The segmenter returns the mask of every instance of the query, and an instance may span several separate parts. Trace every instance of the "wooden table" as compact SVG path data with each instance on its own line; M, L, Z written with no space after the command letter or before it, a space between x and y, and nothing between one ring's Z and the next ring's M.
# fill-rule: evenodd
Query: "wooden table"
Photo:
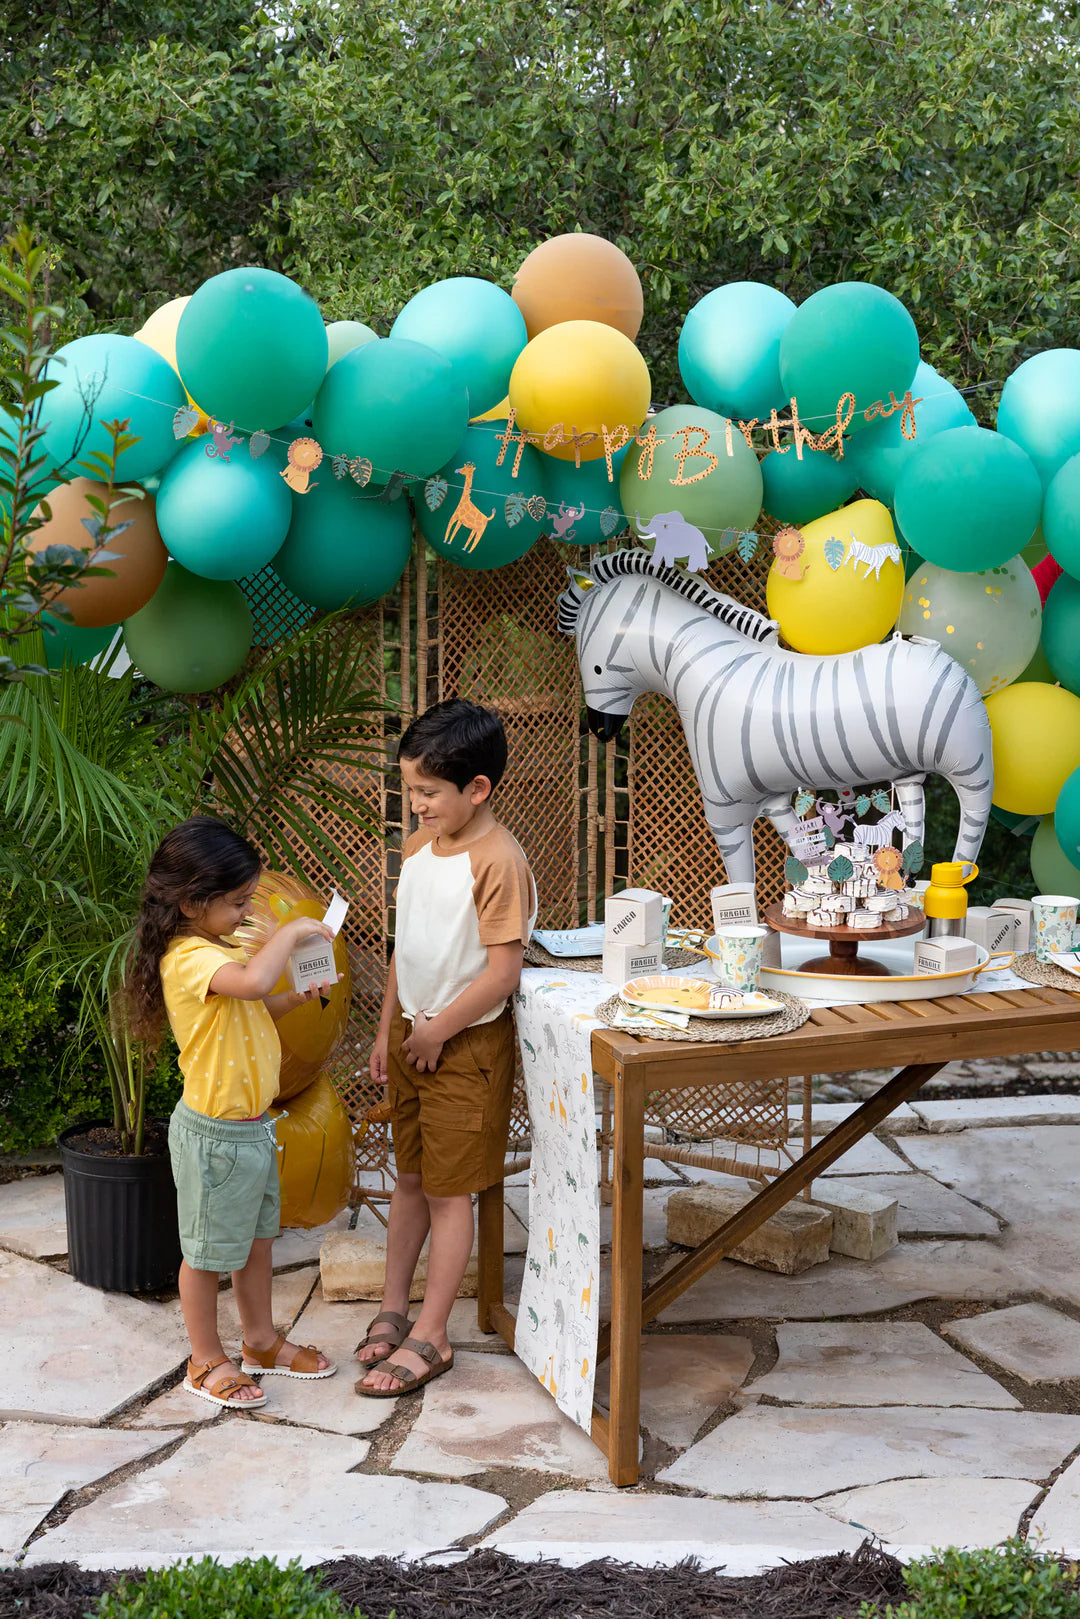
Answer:
M638 1481L641 1325L654 1318L951 1061L1051 1050L1080 1050L1080 993L1035 986L1030 989L912 1001L846 1005L813 1012L808 1023L794 1033L728 1045L652 1041L606 1028L592 1034L593 1063L598 1079L612 1088L614 1142L611 1323L600 1332L599 1359L611 1355L610 1414L594 1406L591 1436L608 1458L610 1480L622 1487ZM642 1293L644 1122L645 1097L652 1092L717 1085L736 1078L778 1078L898 1065L901 1071L737 1212L707 1241L684 1257ZM516 1320L503 1301L503 1186L499 1184L479 1196L478 1313L481 1331L499 1332L512 1349Z

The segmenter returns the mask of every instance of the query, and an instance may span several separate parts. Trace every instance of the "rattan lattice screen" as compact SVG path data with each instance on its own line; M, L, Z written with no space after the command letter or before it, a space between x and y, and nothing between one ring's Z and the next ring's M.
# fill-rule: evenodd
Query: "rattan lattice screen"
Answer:
M396 591L337 630L342 650L384 704L386 737L391 740L416 711L443 696L461 695L497 708L507 725L510 771L498 795L498 813L527 851L537 879L542 924L565 927L598 916L604 895L629 880L660 888L676 898L676 920L701 926L709 919L708 889L724 879L722 863L705 822L698 789L678 718L668 701L654 697L636 705L628 739L605 750L586 734L574 647L555 627L555 598L564 585L566 562L584 562L582 551L543 538L520 562L486 573L431 560L418 540L412 564ZM410 825L395 770L358 771L355 779L387 828L386 840L340 826L339 836L370 879L352 899L346 930L355 987L349 1033L330 1070L355 1122L380 1095L367 1078L367 1062L381 999L401 842ZM269 570L244 584L256 622L256 642L267 646L299 621L298 605ZM751 563L725 557L709 570L709 582L751 605L763 608L770 549L764 542ZM778 1128L778 1097L729 1097L723 1115L739 1139L759 1139ZM759 889L766 902L782 893L783 846L771 827L759 825L757 839ZM691 1120L721 1134L713 1093L681 1097L680 1120L658 1120L691 1134ZM386 1138L382 1130L370 1130L359 1143L359 1170L385 1170ZM319 862L304 859L309 878L321 890L331 886ZM752 1103L767 1110L757 1127L738 1123ZM522 1138L528 1123L520 1095L512 1134Z

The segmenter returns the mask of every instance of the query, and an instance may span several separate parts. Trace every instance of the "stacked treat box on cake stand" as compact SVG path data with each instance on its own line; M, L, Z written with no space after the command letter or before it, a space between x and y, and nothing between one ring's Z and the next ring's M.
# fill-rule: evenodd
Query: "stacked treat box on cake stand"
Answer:
M806 866L806 877L784 896L783 903L770 905L764 915L768 925L781 933L827 940L830 953L801 964L800 970L820 974L889 976L889 968L858 953L861 943L892 939L919 932L926 922L921 908L911 905L900 874L901 855L890 846L874 851L861 844L836 845L826 858Z

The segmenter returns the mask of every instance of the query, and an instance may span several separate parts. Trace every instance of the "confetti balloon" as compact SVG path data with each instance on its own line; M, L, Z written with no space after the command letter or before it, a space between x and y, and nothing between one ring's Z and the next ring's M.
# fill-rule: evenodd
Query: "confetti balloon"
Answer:
M615 244L590 233L578 232L550 238L531 251L515 276L512 297L524 316L529 340L551 326L581 320L609 325L633 341L639 331L643 314L643 297L640 280L631 261Z
M307 495L293 497L293 516L286 540L272 563L273 571L295 597L313 607L328 610L371 603L394 588L407 565L411 549L412 529L408 503L404 496L387 504L360 490L350 476L337 480L323 462L318 483Z
M249 432L291 418L313 398L325 374L328 356L327 334L317 305L299 285L276 272L254 266L225 271L201 284L182 313L176 335L176 357L184 385L205 411L219 421Z
M158 523L169 552L187 569L208 579L234 580L263 569L283 545L292 517L292 496L271 457L253 460L243 440L226 451L227 458L206 455L207 440L199 439L184 447L167 470L157 496Z
M694 403L731 418L767 417L772 408L780 409L787 401L779 369L780 340L797 307L784 293L766 284L743 280L715 288L698 301L688 313L679 338L678 361L681 377Z
M516 361L510 378L509 397L519 427L543 440L540 447L558 459L576 460L572 435L592 436L592 442L578 445L580 460L595 460L605 455L603 431L624 427L634 432L642 423L650 406L651 382L645 360L629 338L611 326L592 320L572 320L546 328L530 341Z
M464 434L469 414L467 390L450 362L427 345L393 337L355 347L331 368L316 398L313 413L315 436L327 454L366 458L373 466L372 487L386 484L394 471L400 470L414 477L428 477L445 464Z
M801 459L793 445L767 453L760 464L763 483L763 505L766 512L781 522L797 524L812 520L836 509L853 493L859 481L853 470L850 456L846 452L842 461L825 451L803 447Z
M109 571L83 580L57 594L55 601L70 612L75 626L91 629L113 626L147 604L161 585L166 569L167 552L158 529L155 498L148 495L113 506L109 519L112 529L130 521L131 526L108 543L108 556L95 565ZM95 544L83 522L96 516L86 496L106 497L106 486L81 477L55 490L47 499L51 517L30 538L29 548L36 553L51 545L63 545L89 554Z
M124 640L133 664L147 678L165 690L186 693L203 693L217 688L241 670L252 641L252 617L246 600L236 583L203 579L171 560L159 588L147 605L124 622Z
M528 340L524 318L511 296L495 285L478 277L453 277L424 288L407 303L395 321L390 336L425 344L448 359L468 393L470 415L475 416L489 409L506 396L513 365Z
M571 461L564 461L541 453L541 487L547 502L549 517L547 528L559 538L578 546L600 544L626 528L628 520L621 506L620 481L621 466L630 450L626 447L612 455L612 478L609 482L606 459L602 458L576 465Z
M845 446L845 461L855 476L855 484L874 498L888 504L893 503L897 478L910 457L935 434L956 427L978 425L963 396L955 387L925 362L920 361L910 390L916 400L911 417L905 420L901 410L875 420ZM905 437L905 427L910 431L913 421L915 437Z
M1080 697L1058 686L1027 682L1013 684L985 699L993 737L994 801L999 807L1017 814L1046 815L1053 810L1064 781L1080 766Z
M898 627L904 634L934 639L968 672L984 696L1007 686L1024 672L1038 648L1042 617L1037 586L1024 562L1018 557L982 573L955 573L924 562L907 581Z
M1080 583L1064 573L1051 588L1043 609L1042 647L1055 679L1070 691L1080 693Z
M1047 895L1056 894L1080 897L1080 853L1075 861L1062 845L1057 830L1057 814L1046 816L1035 830L1031 846L1030 864L1037 892ZM1070 840L1070 849L1076 850Z
M1017 443L1030 457L1038 471L1044 487L1048 487L1057 471L1071 458L1080 452L1080 349L1065 348L1042 351L1023 362L1006 380L1001 394L996 423L998 432Z
M161 355L136 338L107 333L78 338L58 350L45 365L44 378L59 383L42 400L42 418L45 425L43 448L56 466L70 475L79 475L78 463L92 452L110 455L113 442L103 424L108 421L128 420L127 432L139 439L116 459L116 481L136 481L163 468L179 447L173 431L174 414L186 404L185 392L175 371Z
M643 520L637 531L659 559L691 556L691 566L702 567L701 542L693 539L695 529L715 557L733 550L738 532L752 529L762 506L762 476L757 458L740 432L732 429L728 454L729 421L697 405L679 405L660 411L647 425L657 436L654 450L630 445L620 473L621 506L629 517ZM650 540L644 530L656 532L657 540Z
M1040 517L1042 488L1037 470L1025 452L1003 435L976 426L953 428L933 436L908 458L895 484L896 519L911 547L928 561L954 571L977 571L1001 564L1021 552L1031 538Z
M780 341L780 371L785 397L795 396L801 421L811 432L822 433L836 424L839 401L846 392L854 395L855 407L846 431L853 436L869 427L865 412L880 401L888 406L891 392L900 401L914 379L919 357L918 335L912 318L900 300L880 287L851 280L822 288L800 305L785 328Z
M860 500L798 528L784 528L773 538L774 559L767 580L768 613L778 621L783 638L797 651L820 654L848 652L880 641L895 624L904 592L904 570L888 508L873 500Z
M328 344L328 369L345 354L367 343L378 340L378 334L367 325L358 321L344 320L328 324L326 329Z
M509 445L501 467L497 463L501 447L498 434L488 426L469 426L458 449L435 477L413 486L412 491L419 527L433 549L448 560L470 570L500 567L521 558L544 532L552 532L544 493L540 453L525 445L516 477L512 474L517 446Z

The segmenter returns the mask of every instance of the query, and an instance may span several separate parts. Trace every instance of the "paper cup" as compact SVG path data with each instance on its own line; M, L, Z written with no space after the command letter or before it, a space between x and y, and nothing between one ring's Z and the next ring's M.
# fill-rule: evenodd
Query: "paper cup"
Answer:
M718 930L716 936L716 958L713 965L715 975L721 984L734 989L751 990L757 987L765 941L769 932L767 927L739 924L724 927Z
M1039 962L1051 962L1055 952L1064 953L1073 949L1073 938L1077 923L1078 898L1072 896L1049 895L1035 897L1032 901L1032 911L1035 933L1035 953Z

